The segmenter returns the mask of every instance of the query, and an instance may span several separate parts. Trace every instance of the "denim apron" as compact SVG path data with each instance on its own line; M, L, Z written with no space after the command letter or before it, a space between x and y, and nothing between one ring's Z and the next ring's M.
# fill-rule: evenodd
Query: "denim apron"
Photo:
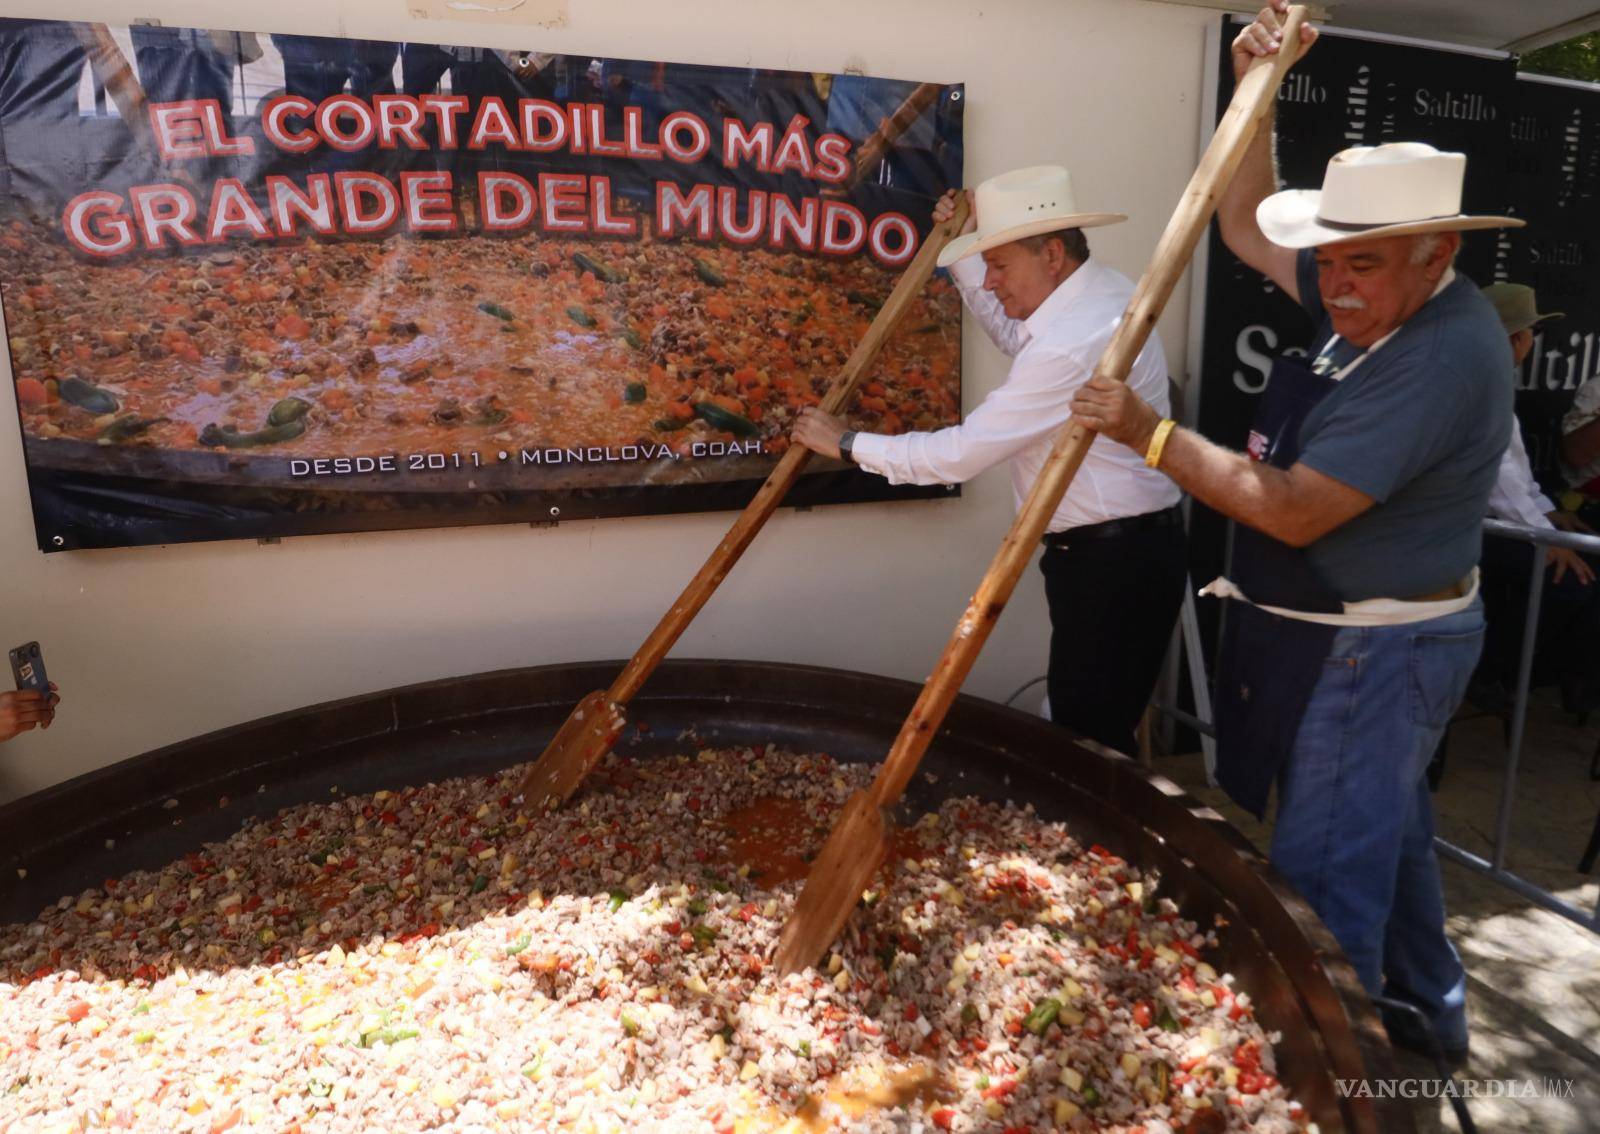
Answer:
M1217 733L1216 780L1239 805L1262 817L1274 780L1289 757L1307 704L1322 672L1339 626L1284 617L1259 608L1255 603L1317 613L1343 613L1344 602L1318 576L1303 551L1243 525L1236 527L1231 576L1252 602L1235 602L1229 610L1220 649L1214 714ZM1299 430L1309 412L1338 385L1337 378L1319 375L1299 360L1280 358L1274 364L1248 440L1249 456L1283 470L1295 464L1300 454Z

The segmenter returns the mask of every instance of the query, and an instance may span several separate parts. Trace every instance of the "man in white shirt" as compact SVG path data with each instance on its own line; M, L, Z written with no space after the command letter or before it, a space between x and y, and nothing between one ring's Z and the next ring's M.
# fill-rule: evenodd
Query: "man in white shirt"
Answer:
M1489 513L1493 518L1542 529L1590 532L1589 527L1574 515L1560 510L1540 489L1532 471L1520 428L1514 427L1489 500ZM1484 296L1492 303L1509 338L1515 366L1520 367L1534 346L1534 329L1541 323L1562 317L1560 312L1539 313L1534 289L1522 284L1496 283L1482 289ZM1594 573L1577 553L1565 548L1549 547L1546 561L1554 568L1552 581L1559 584L1569 570L1584 584L1594 580Z
M793 439L826 456L844 458L895 483L960 483L1007 461L1018 507L1026 499L1070 410L1072 395L1089 379L1133 293L1129 279L1091 258L1082 228L1126 220L1121 214L1078 212L1069 175L1061 167L1041 165L1003 175L979 185L967 227L941 254L972 313L999 348L1014 359L1008 377L958 425L933 432L886 435L850 431L846 422L813 409L801 414ZM1182 598L1186 566L1178 487L1124 447L1096 439L1050 524L1041 563L1052 626L1048 687L1052 720L1122 752L1133 752L1135 727L1150 697ZM1130 388L1164 414L1169 403L1167 370L1160 340L1152 335L1127 377ZM953 193L938 203L936 224L952 215Z
M1600 681L1600 660L1593 655L1598 602L1592 567L1576 550L1549 546L1544 559L1549 566L1536 643L1535 683L1554 678L1560 684L1565 708L1576 713L1593 710ZM1506 538L1486 537L1481 562L1482 586L1487 624L1484 652L1468 694L1480 706L1497 711L1509 710L1518 675L1529 583L1530 553L1527 544ZM1590 530L1577 516L1560 510L1542 493L1534 477L1519 428L1514 424L1488 504L1492 518L1537 528L1585 532ZM1515 365L1520 366L1534 346L1534 331L1541 323L1561 317L1561 313L1539 313L1534 289L1522 284L1496 283L1481 289L1495 309L1508 336Z

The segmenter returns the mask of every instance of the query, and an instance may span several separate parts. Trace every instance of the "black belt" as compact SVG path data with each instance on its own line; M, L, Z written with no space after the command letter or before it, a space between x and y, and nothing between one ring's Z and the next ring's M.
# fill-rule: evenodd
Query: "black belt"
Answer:
M1088 539L1095 540L1125 536L1141 531L1172 527L1181 527L1183 521L1180 507L1175 505L1164 510L1071 528L1064 531L1046 533L1040 541L1047 547L1065 547L1073 542Z

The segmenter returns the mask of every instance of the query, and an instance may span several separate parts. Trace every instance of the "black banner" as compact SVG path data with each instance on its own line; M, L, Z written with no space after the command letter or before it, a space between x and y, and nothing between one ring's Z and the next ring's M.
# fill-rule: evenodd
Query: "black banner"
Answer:
M46 550L369 529L741 507L784 450L795 415L819 400L919 246L938 196L962 180L962 89L956 85L331 38L0 19L0 282L39 545ZM960 298L943 275L930 283L866 379L851 413L858 428L891 433L953 425L960 408ZM895 487L849 466L818 460L790 504L947 495L945 487Z
M1559 460L1560 423L1581 383L1600 372L1600 182L1600 87L1521 76L1515 86L1515 112L1509 130L1510 196L1513 213L1527 220L1527 228L1511 231L1507 280L1535 287L1540 311L1565 313L1562 319L1545 323L1536 330L1533 350L1519 369L1516 408L1533 471L1547 493L1557 500L1567 484Z

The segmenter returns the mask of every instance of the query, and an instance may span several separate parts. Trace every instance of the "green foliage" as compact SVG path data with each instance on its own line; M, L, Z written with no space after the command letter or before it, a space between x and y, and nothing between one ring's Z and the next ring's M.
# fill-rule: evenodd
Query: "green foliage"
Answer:
M1591 33L1541 48L1523 55L1518 63L1521 71L1600 83L1600 31Z

